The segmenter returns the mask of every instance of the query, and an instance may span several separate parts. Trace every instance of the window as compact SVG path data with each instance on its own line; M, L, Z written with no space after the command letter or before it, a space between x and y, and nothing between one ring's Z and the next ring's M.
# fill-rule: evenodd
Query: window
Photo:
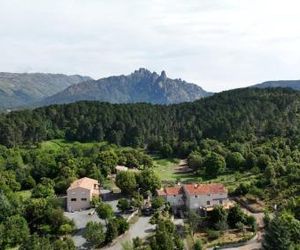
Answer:
M176 197L176 195L172 195L175 197Z
M75 198L71 198L71 201L77 201L77 199Z
M81 198L81 201L87 201L87 198Z
M207 201L207 205L210 205L210 201Z
M211 194L208 194L208 196L211 196Z
M223 204L223 200L219 200L219 204Z
M195 194L195 198L198 198L197 194L196 196Z

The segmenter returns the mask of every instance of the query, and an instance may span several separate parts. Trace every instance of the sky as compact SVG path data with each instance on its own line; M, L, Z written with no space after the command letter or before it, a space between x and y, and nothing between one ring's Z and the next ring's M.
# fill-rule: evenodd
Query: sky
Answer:
M246 86L268 80L291 79L300 79L300 0L129 0L0 0L0 72L41 72L88 75L96 79L113 75L128 74L141 67L160 73L164 69L170 78L179 78L202 86L205 90L217 92L224 90Z

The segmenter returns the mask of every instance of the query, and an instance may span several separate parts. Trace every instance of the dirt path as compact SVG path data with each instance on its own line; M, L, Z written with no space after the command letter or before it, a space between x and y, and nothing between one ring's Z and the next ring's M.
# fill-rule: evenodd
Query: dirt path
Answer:
M193 169L192 169L188 166L187 159L180 159L179 163L177 164L179 165L175 165L174 170L177 173L188 173L193 171Z

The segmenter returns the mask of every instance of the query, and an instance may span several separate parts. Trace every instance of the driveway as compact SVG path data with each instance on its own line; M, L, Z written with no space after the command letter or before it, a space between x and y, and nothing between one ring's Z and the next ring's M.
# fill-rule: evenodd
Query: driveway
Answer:
M74 220L75 225L78 230L72 237L77 250L78 249L83 250L87 249L91 249L86 243L86 241L84 237L83 238L83 233L87 223L91 221L104 223L104 221L99 218L95 212L91 216L90 213L94 212L94 209L88 209L90 210L85 210L72 213L68 212L65 212L64 215L70 219Z
M99 218L95 212L94 213L94 209L87 209L89 210L77 211L72 213L68 212L65 212L64 215L68 218L73 220L78 231L72 236L72 238L76 247L76 249L83 250L91 249L91 248L86 242L85 238L83 237L83 233L85 229L87 223L91 221L98 222L102 222L100 223L105 224L105 222ZM112 206L114 212L118 211L117 207L117 203L118 203L117 197L114 197L114 195L110 195L106 196L108 197L107 201L104 202ZM105 190L101 190L101 192L105 192Z
M117 239L115 244L110 246L105 247L102 249L109 250L122 250L122 244L126 242L131 240L136 237L143 238L144 238L152 232L154 231L155 227L155 225L150 224L149 221L151 217L139 217L138 221L134 224L130 226L130 228L126 234Z

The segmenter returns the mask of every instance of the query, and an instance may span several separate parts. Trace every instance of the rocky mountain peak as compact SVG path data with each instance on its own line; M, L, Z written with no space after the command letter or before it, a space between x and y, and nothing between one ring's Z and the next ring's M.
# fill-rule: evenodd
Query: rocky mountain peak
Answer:
M165 80L167 79L167 76L165 71L164 70L161 72L160 79L164 81Z
M151 73L148 69L144 68L140 68L137 70L135 70L133 74L136 75L151 75Z

